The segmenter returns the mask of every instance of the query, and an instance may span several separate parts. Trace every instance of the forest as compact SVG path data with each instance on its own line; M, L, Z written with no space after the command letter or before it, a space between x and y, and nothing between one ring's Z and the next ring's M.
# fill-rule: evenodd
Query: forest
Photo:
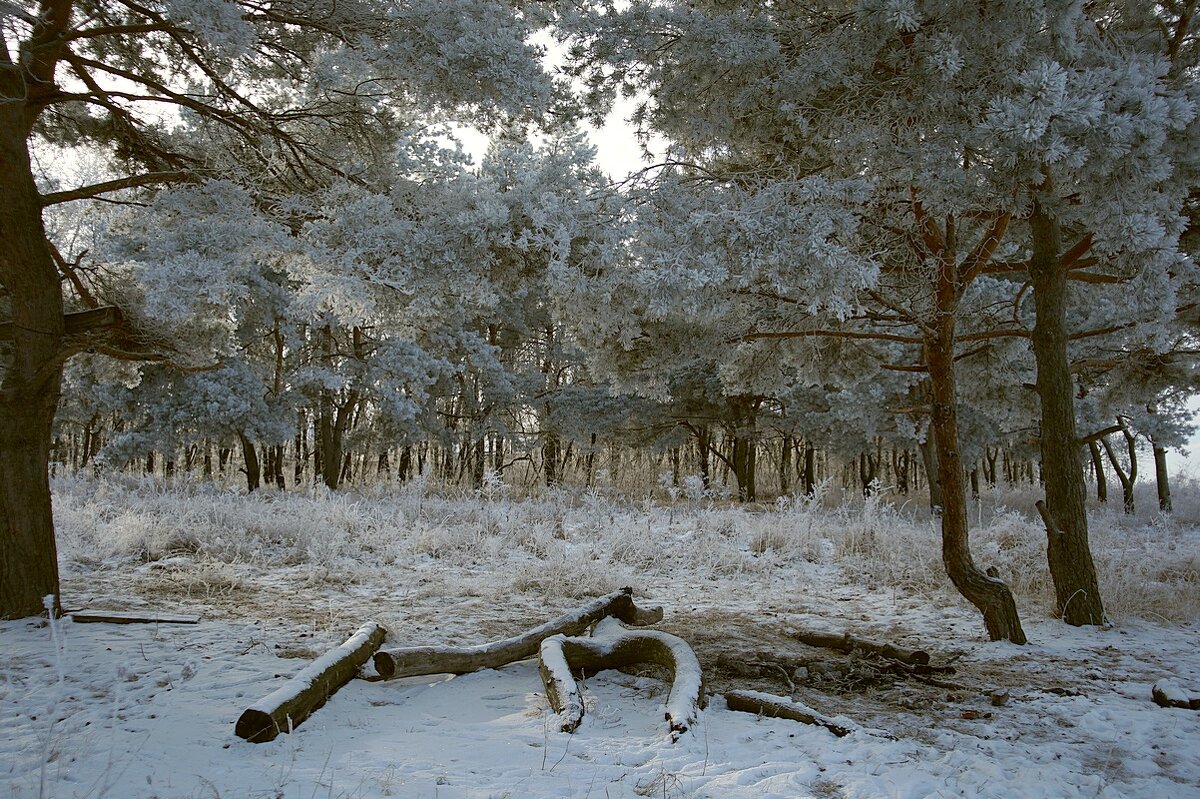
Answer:
M1200 655L1192 651L1200 615L1200 485L1167 459L1190 439L1200 357L1200 19L1196 1L890 0L0 0L0 637L0 715L14 796L781 796L1199 796ZM373 654L305 709L268 718L280 739L253 745L220 728L230 711L371 640ZM624 588L621 622L551 627ZM451 646L508 652L431 683ZM597 155L616 129L640 142L641 157L616 164ZM419 647L427 669L381 679ZM633 697L667 708L663 714L627 715ZM413 749L413 765L388 760L388 747Z

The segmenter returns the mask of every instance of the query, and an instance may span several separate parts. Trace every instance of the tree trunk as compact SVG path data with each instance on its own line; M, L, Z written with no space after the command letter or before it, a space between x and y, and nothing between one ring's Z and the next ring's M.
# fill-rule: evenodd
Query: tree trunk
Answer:
M23 70L10 63L6 47L0 46L0 181L0 282L12 315L12 337L0 353L3 382L0 386L0 618L17 618L45 613L43 598L51 595L57 613L59 582L49 480L49 463L54 418L60 398L63 366L65 359L63 306L58 272L47 246L41 214L41 202L33 180L26 138L35 112L27 106Z
M556 433L546 431L544 435L543 452L543 467L546 486L551 487L558 485L560 478L558 468L560 453L560 441Z
M472 476L472 483L475 490L482 489L483 485L486 468L486 440L484 436L480 436L476 441L474 447L474 458Z
M1100 446L1097 442L1091 441L1088 445L1096 481L1096 492L1097 500L1102 503L1107 503L1107 483Z
M1076 425L1073 382L1068 358L1066 269L1061 262L1061 237L1059 227L1036 202L1031 220L1033 250L1029 269L1036 315L1032 341L1036 365L1036 388L1041 404L1041 450L1047 509L1053 524L1048 531L1048 563L1056 594L1056 614L1072 625L1103 624L1105 616L1089 542L1085 505L1086 489Z
M803 480L805 497L813 497L815 494L815 486L816 482L815 467L815 449L811 442L806 440L804 447L804 469Z
M861 492L864 497L870 496L873 492L878 470L878 461L868 452L864 452L859 454L858 465L858 473Z
M1122 487L1124 513L1132 515L1136 512L1134 490L1138 473L1135 440L1131 433L1123 428L1122 432L1126 442L1129 461L1129 471L1127 472L1122 468L1107 438L1102 439L1102 444Z
M792 452L793 442L790 436L785 435L782 440L779 472L780 488L780 495L786 495L789 493L792 464Z
M397 469L397 477L400 482L405 482L409 479L412 459L412 446L405 446L401 453L399 463Z
M943 505L942 487L939 479L936 461L936 434L931 427L927 434L926 439L918 444L928 485L930 510L936 514Z
M938 313L935 324L936 336L927 337L925 349L930 378L932 399L931 430L936 449L937 475L943 500L941 521L943 561L949 577L960 593L982 613L989 637L993 640L1008 640L1018 644L1027 642L1011 592L1003 582L986 574L975 565L970 551L968 517L958 441L956 382L954 359L955 286L943 277L938 280Z
M259 488L261 479L261 474L259 460L254 445L244 433L239 431L238 435L244 460L244 469L247 482L248 492L253 492Z
M1152 448L1155 465L1156 485L1160 511L1167 514L1172 513L1172 503L1169 485L1169 478L1166 457L1166 450L1152 440Z
M732 464L735 478L737 484L739 501L752 502L756 501L755 468L755 453L756 449L754 439L748 436L737 435L733 437Z

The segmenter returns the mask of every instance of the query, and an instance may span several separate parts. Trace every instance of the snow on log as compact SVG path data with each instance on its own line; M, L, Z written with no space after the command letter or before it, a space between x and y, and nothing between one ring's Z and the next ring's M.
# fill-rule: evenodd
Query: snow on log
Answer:
M791 635L802 642L811 646L833 649L847 653L857 650L869 652L880 656L912 665L927 665L931 659L929 653L921 650L909 650L889 644L875 642L855 637L847 633L840 634L832 632L800 629L791 631Z
M1162 679L1155 683L1152 689L1152 699L1158 706L1191 709L1200 709L1200 694L1192 693L1186 690L1177 683L1169 679Z
M575 675L642 663L655 663L672 672L672 686L666 705L665 714L674 740L695 724L699 709L704 706L705 698L701 668L692 648L681 638L657 630L630 630L616 618L606 618L597 625L591 638L556 635L542 641L539 653L539 669L551 708L559 715L561 731L572 732L577 729L584 715L584 706Z
M724 697L730 710L754 713L764 716L782 718L822 727L839 737L844 737L854 730L838 723L803 704L781 696L749 690L734 690L725 693Z
M583 633L589 626L606 617L613 616L631 625L640 626L660 622L664 614L661 608L642 609L633 602L631 588L625 588L594 600L586 605L515 637L489 643L459 647L441 646L418 646L381 650L374 655L375 670L385 679L440 673L463 674L483 669L494 668L536 655L541 641L554 635L574 636Z
M386 636L386 630L374 621L362 626L344 643L319 657L278 689L246 709L237 721L235 732L241 738L257 743L273 740L280 732L289 732L323 704L328 698L353 677L379 647Z

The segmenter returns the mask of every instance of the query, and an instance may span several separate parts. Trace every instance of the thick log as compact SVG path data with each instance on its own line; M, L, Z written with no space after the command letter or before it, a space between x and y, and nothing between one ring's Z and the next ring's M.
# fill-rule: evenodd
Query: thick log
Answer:
M855 637L847 633L840 634L832 632L799 629L792 631L791 635L802 642L811 646L833 649L848 653L857 649L911 665L927 665L931 659L929 653L922 650L911 650L884 643L875 642Z
M591 625L611 615L631 625L640 626L660 622L664 614L661 608L642 609L633 603L631 587L596 599L582 607L517 636L490 643L460 647L438 646L405 647L380 650L374 657L375 668L383 679L432 674L464 674L483 669L492 668L535 656L542 641L554 635L576 636L582 633Z
M378 648L386 635L386 630L377 623L371 622L362 626L347 641L318 658L278 689L247 708L238 719L235 730L238 736L255 743L273 740L280 732L289 732L325 703L330 696L352 678Z
M76 623L146 624L198 624L201 616L192 614L175 614L152 612L135 612L81 609L66 614Z
M730 710L753 713L764 716L789 719L803 723L823 727L839 737L843 737L851 733L853 729L842 725L806 706L785 697L750 690L735 690L724 693L724 697Z
M653 663L668 669L672 675L672 686L666 705L665 715L674 741L695 724L699 711L706 702L700 665L691 647L681 638L655 630L630 630L617 619L608 618L597 625L591 638L557 635L543 640L539 653L539 668L549 704L560 719L560 730L569 733L577 729L584 715L584 704L575 676L641 663Z
M1152 700L1161 707L1191 709L1200 709L1200 694L1194 693L1185 689L1177 683L1169 679L1161 679L1152 686Z

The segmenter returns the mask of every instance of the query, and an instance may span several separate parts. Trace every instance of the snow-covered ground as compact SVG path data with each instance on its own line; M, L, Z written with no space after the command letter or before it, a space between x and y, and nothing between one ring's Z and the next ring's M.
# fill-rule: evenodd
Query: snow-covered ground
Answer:
M195 485L173 492L111 482L59 481L56 490L66 606L200 613L199 625L120 625L22 621L0 623L0 796L133 799L279 797L715 797L1200 797L1200 713L1152 705L1150 686L1163 676L1200 691L1200 539L1179 488L1177 519L1096 514L1092 530L1115 625L1108 629L1072 629L1048 617L1041 533L1014 496L985 498L973 539L981 565L995 565L1016 587L1030 645L986 643L978 615L954 596L940 574L936 532L918 512L873 501L834 508L793 503L757 509L621 501L567 492L520 502L494 497L439 498L421 490L334 497L268 493L251 499ZM662 716L667 687L654 672L605 672L584 683L587 714L575 735L556 732L533 661L457 677L351 682L294 732L260 745L233 735L239 713L370 618L389 628L389 644L474 643L509 636L625 584L667 612L659 628L687 639L696 650L713 698L694 728L673 744ZM789 632L819 627L931 650L934 662L956 668L927 681L886 672L873 660L803 646ZM729 711L719 693L735 687L787 694L857 730L842 739L819 727ZM988 694L1007 688L1009 702L994 707Z

